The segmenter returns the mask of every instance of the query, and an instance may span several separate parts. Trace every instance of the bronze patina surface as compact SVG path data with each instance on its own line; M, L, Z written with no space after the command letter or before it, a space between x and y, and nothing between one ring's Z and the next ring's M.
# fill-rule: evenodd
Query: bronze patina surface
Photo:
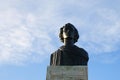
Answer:
M79 37L78 31L77 30L71 23L70 23L65 24L61 29L60 27L60 31L59 36L61 40L64 44L63 46L62 46L57 50L53 53L51 54L50 65L53 66L68 66L83 65L87 65L89 59L88 54L83 48L80 48L75 45L74 45L77 41Z

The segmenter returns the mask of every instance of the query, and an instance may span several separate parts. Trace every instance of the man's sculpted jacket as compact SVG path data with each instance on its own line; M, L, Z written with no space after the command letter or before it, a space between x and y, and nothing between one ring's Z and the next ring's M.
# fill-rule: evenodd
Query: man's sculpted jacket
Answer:
M52 54L51 53L50 65L55 66L60 66L58 65L63 66L61 65L65 66L63 65L71 66L75 65L73 66L78 65L87 65L88 59L89 61L88 53L82 48L80 48L75 45L71 46L62 46L56 51Z

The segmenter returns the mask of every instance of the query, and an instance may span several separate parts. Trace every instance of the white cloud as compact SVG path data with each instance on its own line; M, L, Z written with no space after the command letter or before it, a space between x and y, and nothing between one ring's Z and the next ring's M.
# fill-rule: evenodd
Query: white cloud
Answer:
M39 62L43 60L50 55L50 53L54 51L58 45L57 37L58 33L59 27L64 25L65 23L70 22L72 23L79 29L80 33L80 41L79 43L87 49L91 54L94 53L96 54L101 53L105 53L118 50L119 46L117 44L119 43L120 35L119 31L120 27L119 28L120 24L119 21L120 21L118 13L116 13L116 11L109 9L111 10L101 8L99 9L95 9L95 8L100 1L90 0L77 0L75 3L74 0L70 0L65 2L63 1L56 1L52 0L52 1L46 3L47 0L29 1L16 1L12 0L12 3L8 0L4 1L0 1L1 2L0 15L0 52L1 50L0 57L0 64L23 64L27 62ZM6 5L2 5L2 3L4 4ZM92 11L90 10L93 9Z
M48 56L50 52L54 47L55 46L52 46L50 42L51 42L51 37L49 35L51 29L48 29L44 22L40 22L40 23L38 22L43 20L38 16L38 17L34 14L30 13L26 14L21 13L20 14L18 10L10 8L12 9L8 10L7 10L0 13L0 46L0 52L1 50L0 57L0 64L22 64L26 62L38 62L42 60Z
M90 50L90 53L94 53L97 54L102 53L100 54L108 52L109 53L113 51L119 50L120 34L119 30L120 28L120 23L119 25L120 21L119 16L114 10L109 9L105 9L101 10L102 9L98 10L94 13L92 13L96 15L97 13L97 16L94 16L100 19L98 21L97 20L95 24L94 22L92 27L90 23L90 26L88 32L87 30L85 34L81 36L83 43L84 41L89 42L85 44L87 45L85 45L89 52Z

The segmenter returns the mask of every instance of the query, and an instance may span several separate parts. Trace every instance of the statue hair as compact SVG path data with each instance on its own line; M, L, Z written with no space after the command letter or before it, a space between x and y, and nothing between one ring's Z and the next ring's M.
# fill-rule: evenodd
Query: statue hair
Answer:
M63 41L64 43L63 32L63 28L66 27L73 27L75 31L74 32L74 42L75 44L78 40L79 36L77 29L74 27L75 26L70 23L66 23L68 24L64 24L66 25L60 28L60 30L59 37L62 43Z

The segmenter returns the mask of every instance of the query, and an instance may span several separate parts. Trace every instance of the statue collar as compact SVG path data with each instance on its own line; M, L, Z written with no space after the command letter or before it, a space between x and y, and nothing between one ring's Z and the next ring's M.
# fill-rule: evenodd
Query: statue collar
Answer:
M58 49L63 50L72 50L78 48L76 45L70 46L63 46L65 45L62 46Z

